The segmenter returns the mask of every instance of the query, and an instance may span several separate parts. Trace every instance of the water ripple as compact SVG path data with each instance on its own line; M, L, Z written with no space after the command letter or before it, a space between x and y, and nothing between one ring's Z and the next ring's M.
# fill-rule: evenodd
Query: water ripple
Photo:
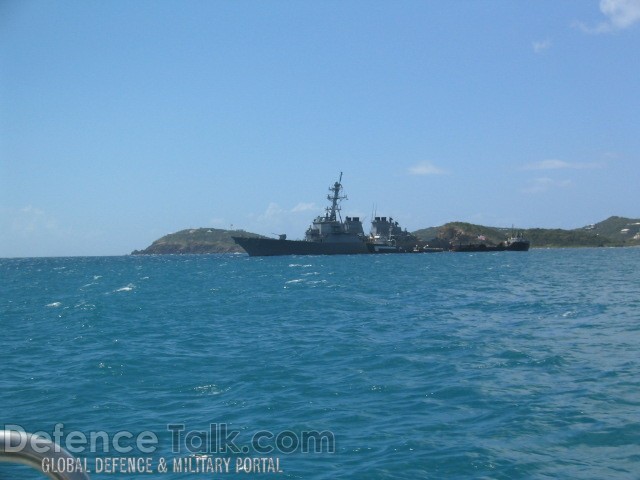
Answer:
M58 421L83 431L153 430L160 436L160 454L170 454L168 423L185 423L189 429L207 429L210 423L227 423L247 436L259 430L330 430L336 436L336 453L281 455L285 478L632 478L638 468L640 363L636 348L640 341L640 249L587 249L468 255L464 254L264 258L233 255L1 260L0 335L5 374L0 379L0 396L5 422L23 425L28 430L51 430Z

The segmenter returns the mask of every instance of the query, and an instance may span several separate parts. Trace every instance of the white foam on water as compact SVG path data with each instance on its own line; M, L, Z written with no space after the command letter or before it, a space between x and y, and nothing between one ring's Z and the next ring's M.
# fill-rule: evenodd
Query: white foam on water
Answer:
M47 304L46 307L56 308L61 306L63 304L60 302L52 302L54 303Z
M132 291L135 287L136 286L130 283L127 286L117 289L116 292Z
M215 384L208 384L206 385L198 386L193 389L200 394L213 395L219 395L229 390L226 388L222 388Z

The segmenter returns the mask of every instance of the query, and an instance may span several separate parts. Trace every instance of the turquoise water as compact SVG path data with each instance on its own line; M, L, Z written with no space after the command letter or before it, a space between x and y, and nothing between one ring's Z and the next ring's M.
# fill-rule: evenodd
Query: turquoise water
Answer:
M640 249L585 249L467 254L251 258L239 255L10 259L0 260L0 344L3 367L0 379L0 418L3 423L52 434L56 423L64 424L64 433L103 431L112 436L119 431L156 433L156 451L142 455L137 448L125 456L152 457L153 474L92 473L90 478L359 478L366 479L403 478L638 478L640 461ZM230 473L162 473L156 470L159 458L200 458L179 442L180 452L172 452L170 424L183 424L185 431L208 431L212 423L239 432L236 442L245 452L208 452L210 457L231 459ZM257 452L250 445L254 433L264 431L290 437L310 430L333 435L335 452L330 452L328 439L317 452ZM278 458L281 474L235 474L235 460L247 457ZM4 464L0 466L1 478L43 478ZM94 467L97 458L123 456L114 451L94 453L86 450L76 454Z

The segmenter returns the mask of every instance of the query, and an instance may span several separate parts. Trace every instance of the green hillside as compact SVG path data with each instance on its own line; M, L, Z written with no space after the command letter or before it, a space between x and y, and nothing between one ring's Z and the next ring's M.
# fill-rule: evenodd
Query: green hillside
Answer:
M462 222L450 222L439 227L434 227L423 229L413 232L418 238L425 241L429 241L434 239L443 240L447 242L464 244L473 243L478 243L478 236L485 236L484 243L491 244L498 244L505 238L505 234L501 229Z
M602 222L584 227L583 230L602 236L623 244L638 244L640 239L640 219L633 219L622 217L612 216Z
M572 230L535 228L529 229L516 229L529 239L533 248L566 247L584 247L640 245L640 219L633 219L613 216L599 223ZM478 237L484 236L483 243L492 244L497 244L504 240L511 232L512 228L503 228L491 227L460 222L451 222L439 227L431 227L412 232L422 240L434 243L442 243L446 242L466 244L479 242Z
M132 255L147 254L198 254L221 253L229 253L244 252L244 250L233 242L232 236L257 237L262 236L252 233L246 232L243 230L225 230L210 228L200 228L196 229L187 229L161 237L144 250L135 250Z

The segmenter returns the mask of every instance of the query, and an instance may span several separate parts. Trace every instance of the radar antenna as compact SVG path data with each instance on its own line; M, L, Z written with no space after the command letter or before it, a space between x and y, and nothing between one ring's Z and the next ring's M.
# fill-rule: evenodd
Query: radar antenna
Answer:
M336 212L339 216L340 209L339 202L345 199L347 199L347 195L340 195L342 188L341 181L343 173L344 172L340 172L339 180L335 182L333 186L328 189L332 194L327 196L327 199L331 201L331 207L327 207L327 216L328 220L332 221L336 221Z

